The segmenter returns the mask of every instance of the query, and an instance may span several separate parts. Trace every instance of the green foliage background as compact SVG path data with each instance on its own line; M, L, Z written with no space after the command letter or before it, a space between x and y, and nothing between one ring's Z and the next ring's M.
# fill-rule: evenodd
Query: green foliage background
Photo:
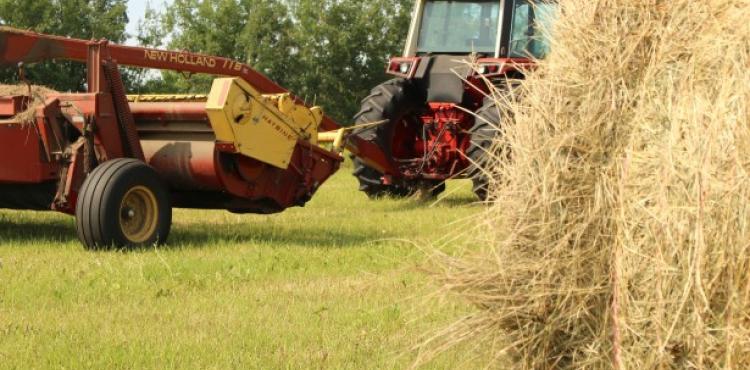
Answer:
M106 38L115 42L124 42L127 38L125 29L128 22L127 11L127 0L0 0L0 24L46 33L81 38ZM79 63L58 61L41 63L27 68L28 78L34 83L48 86L61 91L77 91L85 88L85 66ZM0 82L12 83L17 81L17 70L8 68L0 69Z
M0 0L0 23L10 26L59 35L84 38L107 38L116 42L123 42L132 36L140 45L190 51L228 57L248 63L297 95L323 106L327 113L346 125L359 108L359 100L368 94L370 89L387 78L384 72L385 62L390 55L400 54L407 31L413 0L176 0L164 9L149 9L145 20L140 23L138 35L126 35L127 0ZM208 92L211 76L193 76L189 78L174 72L147 73L127 69L125 79L130 91L142 93L165 93ZM46 85L62 91L82 90L85 86L85 70L81 64L62 62L49 62L29 67L29 76L34 83ZM8 83L16 81L16 70L0 70L0 82Z

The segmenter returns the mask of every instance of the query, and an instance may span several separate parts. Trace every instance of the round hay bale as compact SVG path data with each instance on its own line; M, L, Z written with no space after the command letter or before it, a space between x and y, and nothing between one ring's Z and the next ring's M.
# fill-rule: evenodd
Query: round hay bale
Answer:
M433 349L470 339L483 340L499 366L530 369L629 368L750 368L750 82L750 2L730 0L564 0L552 37L552 53L522 85L523 97L513 108L515 123L507 128L501 146L510 148L512 161L498 161L491 169L501 181L494 188L495 201L487 218L488 248L476 255L447 260L441 282L477 306L477 313L447 330Z

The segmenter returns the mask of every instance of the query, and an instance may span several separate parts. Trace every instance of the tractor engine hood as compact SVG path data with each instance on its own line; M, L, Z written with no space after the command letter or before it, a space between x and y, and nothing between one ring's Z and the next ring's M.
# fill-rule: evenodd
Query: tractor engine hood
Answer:
M440 55L434 56L426 56L421 58L414 77L420 83L424 84L427 94L426 98L427 102L437 102L461 104L464 98L465 86L464 81L473 73L470 56Z

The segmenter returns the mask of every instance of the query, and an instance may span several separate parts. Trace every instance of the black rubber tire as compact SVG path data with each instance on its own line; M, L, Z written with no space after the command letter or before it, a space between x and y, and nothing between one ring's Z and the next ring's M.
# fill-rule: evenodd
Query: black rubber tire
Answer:
M398 119L409 113L414 112L424 104L424 99L403 79L392 79L374 88L369 96L362 100L361 109L355 117L355 124L364 124L384 121L388 122L375 126L366 127L353 131L359 137L375 144L381 148L388 157L392 155L391 141ZM439 181L400 181L399 183L387 185L383 183L383 174L365 164L356 157L352 157L354 169L353 174L358 180L360 185L359 189L373 199L385 196L398 197L405 197L410 196L423 189L429 189L432 196L436 196L445 190L444 183Z
M501 122L501 117L499 108L496 102L491 99L486 99L485 103L476 113L475 125L470 130L470 145L466 153L472 164L468 170L468 174L472 181L473 187L473 191L478 198L483 201L488 200L489 190L489 179L485 170L491 162L491 157L490 153L494 142L499 134L499 129Z
M166 242L171 228L172 212L169 194L162 180L154 169L139 160L131 159L114 159L101 164L88 175L83 184L79 196L76 208L76 222L78 237L85 247L91 250L128 248L160 245ZM131 190L136 188L146 189L154 196L156 207L156 225L143 241L134 242L126 237L122 229L121 208L125 197Z

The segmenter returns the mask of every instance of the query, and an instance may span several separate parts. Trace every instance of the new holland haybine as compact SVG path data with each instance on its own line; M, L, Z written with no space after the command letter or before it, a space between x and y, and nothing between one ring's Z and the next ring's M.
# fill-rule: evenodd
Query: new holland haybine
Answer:
M48 93L41 103L34 101L30 84L28 93L0 97L0 209L54 210L75 216L79 238L88 249L161 244L167 239L171 225L172 207L228 210L233 212L269 214L304 205L338 168L342 160L341 153L318 146L318 132L341 128L317 107L308 107L284 89L248 66L225 58L188 53L113 45L105 40L91 41L52 36L0 27L0 66L17 68L23 81L23 65L48 60L71 60L87 64L87 91L82 93ZM224 76L215 80L208 96L126 96L119 69L120 65ZM346 144L375 167L387 170L389 161L378 148L355 137L350 137ZM342 142L344 131L340 130L336 136L337 144Z

